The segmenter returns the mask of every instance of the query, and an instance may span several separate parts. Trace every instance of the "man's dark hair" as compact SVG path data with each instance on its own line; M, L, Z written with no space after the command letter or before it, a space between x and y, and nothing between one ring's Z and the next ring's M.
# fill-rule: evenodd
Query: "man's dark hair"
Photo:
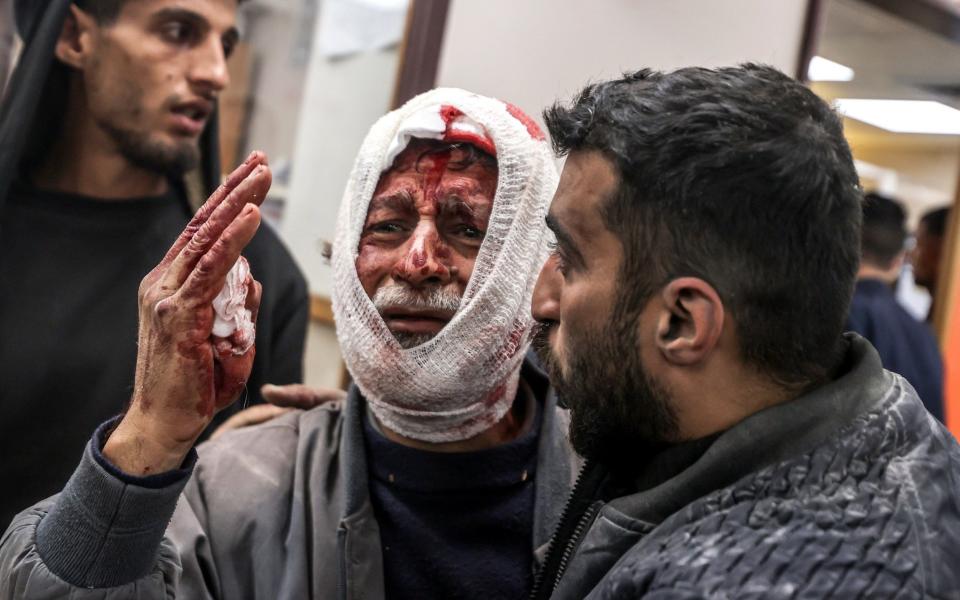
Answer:
M131 0L74 0L74 4L82 10L92 16L98 24L105 25L113 23L117 18L124 4Z
M597 149L615 164L620 179L617 192L607 202L602 213L608 228L619 237L625 248L616 318L635 318L652 293L677 276L696 276L713 284L734 319L743 357L783 385L802 386L825 377L841 356L841 336L859 262L862 193L838 115L813 92L770 66L748 64L722 69L686 68L669 73L642 70L612 81L587 86L569 107L556 104L543 113L558 154Z
M108 25L113 23L117 18L122 8L129 0L74 0L74 4L94 18L99 25ZM245 0L238 0L238 4L242 3Z
M943 207L927 212L922 216L920 221L925 226L927 233L941 237L945 234L947 220L950 212L950 207Z
M897 257L903 251L907 233L905 225L906 214L903 208L896 200L876 193L870 193L865 196L863 205L862 248L862 258L864 262L883 269L890 268Z

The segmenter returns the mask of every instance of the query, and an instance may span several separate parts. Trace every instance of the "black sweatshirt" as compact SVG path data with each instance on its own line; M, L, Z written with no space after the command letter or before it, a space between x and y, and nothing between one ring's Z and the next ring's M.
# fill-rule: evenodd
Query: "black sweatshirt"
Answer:
M0 495L0 528L5 528L16 512L62 489L93 430L102 422L123 410L131 397L137 348L137 292L140 281L161 259L189 219L190 211L173 186L166 196L108 201L36 190L15 183L0 217L0 388L0 476L5 491ZM244 253L264 290L257 331L257 352L246 398L237 402L232 411L259 400L258 388L264 383L292 383L302 380L302 355L308 311L305 282L290 257L268 226L264 224Z
M534 519L536 465L542 408L529 401L528 411L536 411L526 432L507 444L475 452L443 453L416 449L390 441L365 419L365 438L369 472L370 496L380 530L387 600L442 598L525 598L532 582L532 555L530 543ZM517 401L524 401L526 394L520 393Z

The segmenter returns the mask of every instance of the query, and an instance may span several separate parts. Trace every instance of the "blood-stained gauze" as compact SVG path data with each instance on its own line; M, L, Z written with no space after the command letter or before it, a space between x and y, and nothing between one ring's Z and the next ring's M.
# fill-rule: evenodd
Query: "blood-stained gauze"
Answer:
M255 334L255 328L250 310L246 308L246 303L250 271L249 265L246 259L241 256L228 273L224 286L213 301L215 316L212 334L214 337L228 339L233 345L233 353L239 355L245 354L254 344Z
M332 257L334 276L332 303L342 357L375 417L386 427L407 437L434 443L465 440L495 425L511 407L519 382L519 371L530 342L532 290L547 255L551 235L545 225L546 213L559 179L551 149L539 127L513 105L458 89L437 89L421 95L381 118L370 130L360 150L341 205ZM497 158L498 180L488 227L457 313L435 337L417 347L402 348L361 286L356 268L361 234L378 180L413 139L432 139L452 143L468 143Z

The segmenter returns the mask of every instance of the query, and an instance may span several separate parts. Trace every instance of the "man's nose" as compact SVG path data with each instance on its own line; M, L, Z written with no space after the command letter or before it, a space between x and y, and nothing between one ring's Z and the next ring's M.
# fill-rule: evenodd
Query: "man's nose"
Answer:
M557 269L557 257L551 256L541 269L532 297L532 315L536 321L547 321L560 322L560 304L562 285L562 278Z
M189 75L192 84L200 88L202 93L217 93L226 88L230 81L229 71L227 65L227 60L222 41L216 36L210 35L205 43L196 47L192 67Z
M457 272L448 264L450 257L450 251L443 243L436 228L433 224L421 224L413 233L407 245L406 252L402 258L395 266L393 274L395 278L403 280L412 286L419 287L427 285L444 285L452 281Z

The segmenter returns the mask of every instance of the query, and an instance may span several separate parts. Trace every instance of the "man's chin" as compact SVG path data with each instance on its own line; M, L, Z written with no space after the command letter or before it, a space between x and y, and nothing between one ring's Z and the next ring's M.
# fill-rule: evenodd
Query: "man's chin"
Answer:
M436 333L421 333L399 332L392 332L397 341L403 349L410 349L422 345L435 337Z
M155 134L151 135L120 129L108 129L122 155L133 165L146 170L172 176L181 176L196 168L201 161L198 139L181 137L172 139L164 135Z

